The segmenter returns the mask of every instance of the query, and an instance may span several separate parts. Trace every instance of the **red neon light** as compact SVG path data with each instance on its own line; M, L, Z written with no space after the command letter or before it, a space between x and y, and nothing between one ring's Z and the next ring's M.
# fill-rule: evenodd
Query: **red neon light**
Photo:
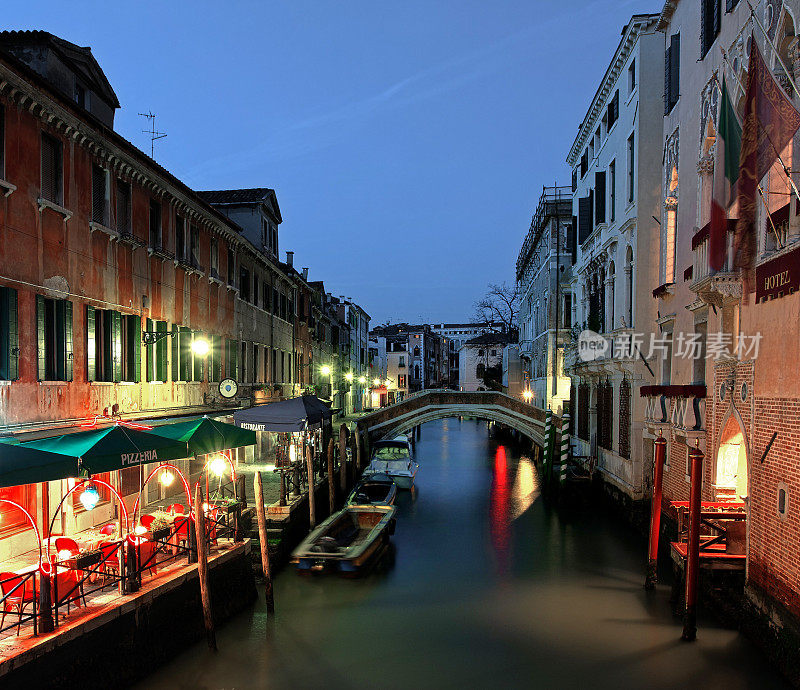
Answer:
M39 551L38 566L40 569L42 566L41 540L39 531L33 518L29 512L21 505L9 499L0 498L0 502L9 504L17 508L23 512L30 522L34 530Z
M123 426L134 429L143 430L151 430L155 427L147 425L134 422L117 419L115 422L115 426ZM99 419L110 420L114 418L101 415L95 415L94 419L89 424L81 424L79 427L89 429L96 428Z
M189 484L180 470L172 464L164 463L153 469L145 480L133 506L133 515L136 516L139 507L141 496L141 492L147 484L150 479L160 470L167 468L174 470L180 478L187 496L190 512L190 514L193 507Z

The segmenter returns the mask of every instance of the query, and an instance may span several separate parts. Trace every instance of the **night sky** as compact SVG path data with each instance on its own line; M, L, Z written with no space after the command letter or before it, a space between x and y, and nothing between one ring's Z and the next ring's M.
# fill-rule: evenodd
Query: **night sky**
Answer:
M467 321L489 282L513 281L516 256L543 185L570 183L564 160L581 121L619 41L621 29L633 13L659 12L663 2L498 1L312 2L63 2L59 0L3 6L4 29L44 29L79 45L90 45L122 103L115 129L148 153L147 122L136 113L152 110L167 137L156 143L156 160L194 189L267 186L276 190L283 217L280 251L295 250L295 266L310 266L310 280L324 280L328 292L353 298L371 314L374 324L390 321Z

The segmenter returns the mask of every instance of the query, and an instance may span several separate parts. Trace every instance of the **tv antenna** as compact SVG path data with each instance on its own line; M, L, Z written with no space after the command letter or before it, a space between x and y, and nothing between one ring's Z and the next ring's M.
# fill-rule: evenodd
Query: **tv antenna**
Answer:
M149 111L146 113L137 113L141 116L150 120L150 130L142 130L142 132L150 135L151 143L151 158L154 158L154 142L159 139L165 138L168 134L157 131L155 127L155 121L156 115Z

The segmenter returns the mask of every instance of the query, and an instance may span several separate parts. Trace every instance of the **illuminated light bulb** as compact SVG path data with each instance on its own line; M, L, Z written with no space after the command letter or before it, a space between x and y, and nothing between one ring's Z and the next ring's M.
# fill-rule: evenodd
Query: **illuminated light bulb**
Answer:
M167 471L162 472L159 478L159 481L163 486L168 487L172 485L175 479L174 474L169 470L165 470Z
M296 460L296 449L294 445L290 445L289 450L289 458L291 463L294 463Z
M58 552L58 558L61 562L62 561L66 560L72 557L72 552L68 550L62 550Z
M214 474L218 477L222 476L226 469L227 464L223 456L216 456L209 464L209 468L213 474Z
M366 383L366 379L364 376L360 376L362 377L359 377L358 382L362 384Z
M100 495L96 487L93 483L89 483L80 496L80 500L84 508L90 511L94 509L94 508L100 500Z
M137 535L142 535L146 533L148 529L143 526L143 525L140 524L135 527L134 532Z
M331 372L331 368L327 365L323 365L320 370L321 374L325 376L329 375Z
M381 385L381 380L378 378L374 378L373 380L373 384L376 388L377 387Z
M203 503L202 505L202 509L203 513L207 513L209 511L210 505L207 503Z
M349 382L350 382L353 380L354 376L352 372L347 372L345 375L345 379Z
M208 341L204 339L197 339L192 344L192 349L194 353L198 355L203 356L207 355L210 349Z

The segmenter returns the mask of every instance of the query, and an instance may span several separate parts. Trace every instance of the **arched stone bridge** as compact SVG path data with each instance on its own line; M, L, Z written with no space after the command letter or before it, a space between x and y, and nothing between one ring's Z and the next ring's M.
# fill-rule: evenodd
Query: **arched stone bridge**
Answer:
M423 392L359 418L357 425L360 433L371 444L378 440L390 438L409 431L415 427L429 421L458 416L467 416L501 423L521 433L540 446L544 445L545 410L541 409L500 392L463 392L448 390L433 390Z

